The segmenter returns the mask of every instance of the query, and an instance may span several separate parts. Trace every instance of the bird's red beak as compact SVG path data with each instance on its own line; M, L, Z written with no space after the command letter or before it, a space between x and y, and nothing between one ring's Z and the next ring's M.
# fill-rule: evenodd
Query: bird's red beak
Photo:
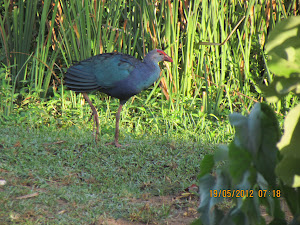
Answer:
M159 51L159 53L164 55L163 61L173 62L172 58L165 53L165 52L161 50L157 50L158 53Z
M171 62L172 64L173 61L171 57L166 54L165 53L163 60L166 61Z

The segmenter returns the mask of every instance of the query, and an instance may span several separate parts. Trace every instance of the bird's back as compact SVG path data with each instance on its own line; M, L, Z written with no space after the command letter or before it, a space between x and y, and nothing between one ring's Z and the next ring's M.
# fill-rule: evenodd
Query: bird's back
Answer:
M85 60L78 63L72 66L67 70L65 78L65 83L68 88L74 91L79 92L87 92L95 90L102 90L114 88L116 84L123 80L128 78L133 70L141 63L141 61L129 55L118 53L105 53L103 54L97 55Z

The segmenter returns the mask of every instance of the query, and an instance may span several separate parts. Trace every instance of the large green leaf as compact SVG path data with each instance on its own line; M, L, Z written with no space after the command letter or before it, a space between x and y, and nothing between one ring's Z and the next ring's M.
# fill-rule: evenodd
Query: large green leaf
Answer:
M229 164L229 170L232 177L234 183L237 184L241 182L242 181L246 171L250 168L252 160L252 157L250 153L246 150L242 148L237 147L234 143L231 143L229 146L229 155L230 159Z
M289 77L293 74L300 74L300 16L295 17L291 17L284 20L277 24L275 28L271 31L265 48L268 53L269 57L268 65L272 72L273 72L279 76Z
M212 197L211 199L210 195L210 191L214 189L213 188L215 184L215 178L209 174L205 174L207 175L201 177L200 180L199 190L200 196L200 204L199 209L198 209L201 214L200 218L202 223L207 225L208 224L213 224L212 220L213 221L214 221L216 216L214 210L211 210L212 205L211 204Z
M275 181L276 179L274 169L275 171L276 160L278 149L277 151L276 144L279 139L279 129L276 117L272 109L268 105L261 103L256 103L249 116L247 117L241 115L237 113L230 115L229 119L231 124L235 126L236 132L234 143L229 146L230 150L229 152L230 160L230 171L235 182L239 182L245 171L250 165L252 161L257 169L271 185L275 185ZM247 152L251 153L248 155L245 153Z
M299 164L300 160L300 119L300 104L293 109L289 112L285 120L284 127L284 134L281 139L278 145L280 152L283 156L283 158L277 166L276 169L276 174L288 185L294 187L300 187L300 168Z
M211 172L214 166L214 156L211 154L207 154L207 156L206 154L201 162L200 167L200 175L199 173L198 178L200 178L205 175Z
M238 113L234 113L229 116L229 120L231 124L235 127L236 131L234 143L238 148L247 149L252 155L254 158L257 154L257 152L261 143L261 124L260 126L261 121L260 118L261 108L260 104L255 104L255 105L250 114L248 117L242 115Z
M275 75L273 82L267 87L269 88L261 87L261 88L265 93L266 98L270 102L275 102L285 95L292 91L299 95L300 93L300 15L295 17L291 17L279 22L271 32L267 41L265 48L268 54L268 59L267 64L269 68Z
M218 169L216 172L217 175L216 178L209 174L201 177L200 180L199 190L200 194L200 205L198 210L201 214L200 218L202 222L206 225L210 224L229 225L234 224L229 222L229 220L224 220L224 213L220 210L218 208L217 204L224 200L224 196L223 191L226 191L230 189L230 176L226 169ZM215 193L211 194L216 190L216 197L214 197Z
M234 141L227 146L221 146L214 156L208 154L201 163L201 172L199 190L200 188L200 199L201 201L199 209L201 222L206 225L217 224L223 225L236 224L265 224L264 218L260 215L260 204L264 204L268 209L268 213L274 217L273 223L284 220L284 216L280 208L279 200L271 196L266 196L262 200L258 195L257 189L268 190L275 189L276 182L275 169L278 151L276 145L279 139L279 128L276 116L273 111L268 105L261 103L256 103L248 117L236 113L229 116L230 122L236 129L236 133ZM212 196L212 191L219 194L227 190L231 191L234 190L253 191L252 197L244 197L232 196L235 205L230 211L225 214L218 209L218 204L225 199L222 195ZM214 165L221 161L226 163L216 170L216 177L210 174Z
M274 112L267 104L261 103L261 118L260 116L261 122L261 144L259 148L257 156L254 162L257 169L264 177L268 182L271 187L274 187L276 183L275 166L276 166L278 150L276 145L280 138L280 134L278 122L276 116Z
M285 78L286 77L275 76L272 82L268 87L262 86L261 88L264 92L266 98L268 102L275 103L290 92L292 91L297 94L300 94L300 74L295 74L295 77Z

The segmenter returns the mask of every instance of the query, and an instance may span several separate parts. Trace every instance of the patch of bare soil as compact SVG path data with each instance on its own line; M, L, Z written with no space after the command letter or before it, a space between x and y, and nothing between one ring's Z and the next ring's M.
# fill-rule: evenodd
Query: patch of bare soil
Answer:
M285 219L287 222L291 222L293 220L293 216L289 209L287 204L284 198L280 198L280 202L282 211L285 213ZM269 224L273 219L272 217L267 214L265 207L261 207L261 215L265 218L266 222L266 224Z
M132 199L130 203L136 204L140 204L145 205L139 210L147 210L149 206L153 206L158 208L163 205L167 205L171 206L170 211L170 215L166 219L159 221L152 221L148 223L137 221L131 221L123 219L117 219L108 218L110 219L100 218L97 225L142 225L146 224L161 225L187 225L194 221L195 219L199 217L199 213L197 211L200 202L198 198L192 195L188 196L187 193L183 193L179 196L160 196L148 198L147 196L141 199ZM282 197L281 202L281 206L286 216L286 221L291 222L293 218L284 199ZM265 219L267 225L271 222L273 218L267 214L265 207L261 207L261 214ZM132 220L137 219L136 217Z
M142 225L146 224L161 225L187 225L194 221L199 215L197 211L199 204L199 198L191 194L182 193L182 195L178 196L156 196L149 198L146 196L140 199L131 199L131 204L138 204L143 206L138 210L144 210L148 211L149 207L160 208L163 206L170 206L170 213L167 218L160 221L155 221L155 218L151 221L147 222L140 222L138 217L134 217L132 214L132 221L121 219L104 218L100 218L97 225Z

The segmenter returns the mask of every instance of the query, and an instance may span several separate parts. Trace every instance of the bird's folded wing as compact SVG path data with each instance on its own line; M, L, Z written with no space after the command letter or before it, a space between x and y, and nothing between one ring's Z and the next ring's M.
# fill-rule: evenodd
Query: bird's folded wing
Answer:
M133 57L128 55L117 53L106 53L104 54L97 55L86 60L82 61L77 64L70 67L67 71L65 78L65 83L68 88L75 91L80 92L86 92L101 89L112 88L120 81L129 77L131 73L141 61L140 61Z

